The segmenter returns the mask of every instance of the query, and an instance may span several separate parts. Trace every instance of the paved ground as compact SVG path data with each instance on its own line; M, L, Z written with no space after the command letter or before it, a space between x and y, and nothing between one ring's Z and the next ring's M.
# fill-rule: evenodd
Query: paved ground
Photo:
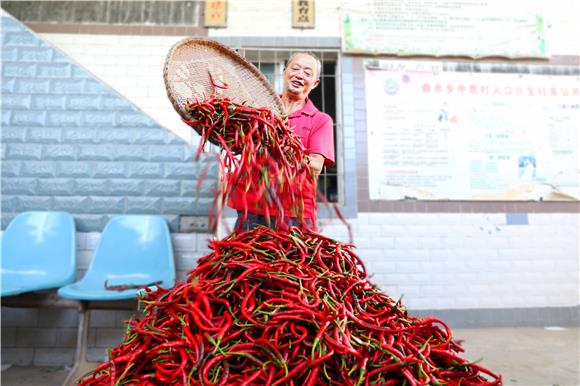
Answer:
M496 329L457 329L453 331L456 339L464 339L465 357L475 360L483 357L482 364L493 371L502 374L505 385L535 386L539 385L580 386L580 328L498 328Z
M465 357L474 360L483 358L482 364L495 372L503 375L504 385L535 386L580 386L580 328L498 328L496 329L454 329L454 335L456 339L464 339ZM1 372L2 378L0 384L4 386L20 385L35 386L46 386L61 385L66 375L66 370L58 368L20 367L11 367Z

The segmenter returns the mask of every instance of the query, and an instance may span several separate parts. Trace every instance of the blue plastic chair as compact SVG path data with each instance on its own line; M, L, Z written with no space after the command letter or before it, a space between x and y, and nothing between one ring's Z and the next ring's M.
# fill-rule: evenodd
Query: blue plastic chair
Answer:
M62 297L79 300L81 305L79 314L77 345L74 364L64 384L75 384L80 376L95 368L95 364L87 361L86 357L90 319L89 301L111 301L135 299L144 286L155 289L158 285L168 289L175 285L175 271L173 251L168 226L163 217L156 215L120 215L112 218L105 227L88 269L82 279L59 289L58 294Z
M1 246L1 289L0 296L5 297L35 291L61 287L74 281L76 272L76 232L74 220L70 214L63 212L37 211L19 213L10 223L3 234Z
M106 225L87 272L81 280L58 289L58 294L63 297L81 300L119 300L135 298L142 287L152 287L161 286L168 289L175 285L175 271L173 251L168 226L163 217L156 215L123 215L112 218Z

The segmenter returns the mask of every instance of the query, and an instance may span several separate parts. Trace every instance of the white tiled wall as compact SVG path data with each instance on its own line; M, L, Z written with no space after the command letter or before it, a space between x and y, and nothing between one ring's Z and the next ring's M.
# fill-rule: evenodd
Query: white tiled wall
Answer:
M406 304L412 308L449 308L540 307L577 305L579 296L578 229L578 214L529 214L529 225L506 225L505 214L382 214L360 213L357 219L352 221L358 253L366 263L374 281L394 297L404 296ZM167 98L162 76L163 63L169 48L183 37L49 34L42 34L47 39L163 125L188 141L192 141L191 130L181 122ZM204 235L185 235L175 235L177 266L182 278L199 255L207 251ZM252 8L241 8L237 2L230 2L230 13L246 12L249 16L232 18L228 30L211 30L212 35L233 36L244 31L243 23L251 21ZM86 266L99 234L80 234L79 239L81 265ZM343 240L347 238L346 227L330 223L322 227L324 233ZM329 2L317 2L317 14L328 12L329 20L334 20L335 14ZM261 12L262 28L272 28L265 24L278 22L263 16L267 6ZM280 31L290 28L289 19L280 24ZM323 36L333 36L339 34L328 27ZM280 34L290 36L298 31L288 30Z
M579 214L529 214L528 225L506 225L506 214L359 213L358 219L351 220L354 238L355 251L364 262L372 282L380 286L387 294L396 299L402 296L404 304L411 309L454 309L552 307L568 307L579 305ZM210 252L208 245L209 234L173 234L173 240L178 278L184 279L188 271L195 267L198 258ZM85 270L100 237L98 233L78 234L79 262L80 270ZM349 242L347 228L337 220L321 220L320 233L345 242Z
M506 225L506 214L444 214L388 213L382 214L360 213L357 220L352 221L358 253L365 261L374 281L395 298L403 296L408 306L415 309L432 308L449 308L540 307L577 305L579 296L579 237L578 214L529 214L529 225ZM175 132L187 141L192 141L191 129L181 122L167 98L162 76L163 64L168 51L181 37L48 34L44 37L111 86L164 126ZM182 278L208 243L200 235L176 235L177 266ZM346 228L340 224L329 224L323 227L324 233L343 240L347 238ZM97 235L87 234L78 236L87 240L86 250L80 254L81 262L87 260ZM242 23L252 19L247 17L231 18L229 36ZM241 9L239 4L230 3L230 16L237 12L250 12L251 8ZM328 12L334 19L329 2L316 2L317 7L330 7L316 12ZM330 26L325 34L334 35ZM264 18L266 24L273 22L268 18Z
M529 214L529 225L506 225L506 214L420 214L390 213L382 214L360 213L358 219L353 222L357 249L373 276L373 280L394 297L404 296L404 300L410 308L453 308L540 307L577 305L580 291L578 283L579 233L577 214ZM170 48L181 37L141 37L131 36L44 34L46 38L118 91L159 122L185 139L191 141L191 129L182 123L168 101L162 79L162 70L165 57ZM176 235L177 265L183 277L207 243L201 240L202 236ZM346 228L339 224L330 224L323 227L323 232L346 241ZM88 234L84 236L91 244L98 235ZM81 261L89 256L90 244L86 252L81 253Z

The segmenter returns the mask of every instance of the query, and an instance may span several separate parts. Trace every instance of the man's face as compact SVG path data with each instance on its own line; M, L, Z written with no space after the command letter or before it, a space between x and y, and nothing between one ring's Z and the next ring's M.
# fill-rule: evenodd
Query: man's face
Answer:
M292 59L284 71L284 93L289 93L299 97L301 99L305 99L313 88L317 86L319 82L317 71L317 66L316 59L309 55L305 54L297 54Z

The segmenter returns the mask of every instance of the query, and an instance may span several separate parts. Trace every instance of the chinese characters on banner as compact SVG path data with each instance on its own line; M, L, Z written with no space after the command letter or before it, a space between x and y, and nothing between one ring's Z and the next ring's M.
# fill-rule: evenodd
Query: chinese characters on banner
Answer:
M473 200L580 200L580 77L578 67L565 67L487 63L466 63L375 60L366 62L365 80L367 113L367 129L370 199L400 199L405 198Z
M205 0L204 27L227 27L227 0Z
M380 0L345 0L341 11L342 25L342 48L344 52L379 54L447 56L468 56L474 58L491 56L548 58L545 42L545 30L548 26L541 10L542 2L530 0L514 0L507 8L505 1L499 0Z
M315 11L314 0L292 0L292 28L315 28Z

